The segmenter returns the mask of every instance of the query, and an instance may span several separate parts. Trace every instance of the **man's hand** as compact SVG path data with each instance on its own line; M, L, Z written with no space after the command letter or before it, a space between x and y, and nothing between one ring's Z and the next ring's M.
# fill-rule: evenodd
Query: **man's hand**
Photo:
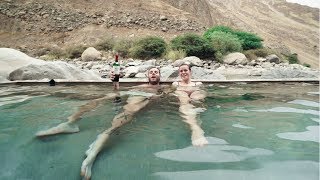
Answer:
M113 81L115 77L114 71L110 71L109 76L110 80Z

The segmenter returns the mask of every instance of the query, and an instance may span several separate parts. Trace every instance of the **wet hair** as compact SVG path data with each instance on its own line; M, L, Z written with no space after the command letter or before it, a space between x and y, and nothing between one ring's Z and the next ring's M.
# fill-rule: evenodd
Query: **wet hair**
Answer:
M185 65L189 67L188 68L191 72L191 67L192 67L190 63L191 62L183 62L179 67L180 70L180 67Z

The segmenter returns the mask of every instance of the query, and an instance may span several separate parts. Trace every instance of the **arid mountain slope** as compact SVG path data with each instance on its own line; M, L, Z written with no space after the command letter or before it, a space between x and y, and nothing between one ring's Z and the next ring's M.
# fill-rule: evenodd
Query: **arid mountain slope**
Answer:
M167 0L53 0L5 0L0 2L0 45L13 48L22 47L28 50L55 45L65 47L80 44L92 44L108 36L115 36L119 38L137 37L149 35L159 35L168 39L185 32L195 32L200 34L204 32L206 28L216 25L226 25L238 29L253 32L264 38L265 46L277 49L281 52L297 53L302 63L307 63L316 68L319 66L319 9L296 4L288 3L284 0Z

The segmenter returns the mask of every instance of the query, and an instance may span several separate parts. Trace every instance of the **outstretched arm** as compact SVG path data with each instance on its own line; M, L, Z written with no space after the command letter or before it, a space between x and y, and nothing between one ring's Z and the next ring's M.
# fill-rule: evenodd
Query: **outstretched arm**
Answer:
M79 132L79 127L74 123L79 120L83 114L90 111L95 108L101 103L105 101L116 97L118 95L115 93L110 93L105 96L104 97L93 100L79 107L78 111L68 117L68 121L66 122L61 123L58 125L49 129L40 131L36 133L36 136L39 137L57 134L64 133L72 133Z
M101 150L111 134L124 125L128 123L133 120L134 114L135 114L143 108L149 103L149 99L147 99L144 97L137 96L135 97L129 97L127 101L128 104L124 106L124 112L121 113L115 116L112 122L112 126L97 136L96 140L90 145L88 150L86 152L86 158L83 162L81 168L81 176L82 176L86 179L90 179L91 175L91 169L94 161L96 157Z

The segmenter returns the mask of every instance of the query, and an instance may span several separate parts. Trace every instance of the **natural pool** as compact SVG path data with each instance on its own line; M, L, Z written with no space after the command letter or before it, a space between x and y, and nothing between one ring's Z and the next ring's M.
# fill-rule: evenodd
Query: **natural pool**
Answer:
M234 179L253 180L282 180L286 179L295 180L302 179L315 180L319 179L319 85L306 83L260 83L256 84L235 83L231 84L207 84L208 95L203 105L207 110L199 115L202 127L209 141L209 145L202 147L191 147L189 128L179 115L178 104L175 97L163 98L137 114L133 122L125 126L110 138L104 149L98 156L92 168L92 179L134 180L156 180L160 179L185 180L209 180L213 179L226 180ZM85 114L79 122L80 132L72 134L63 134L42 138L35 138L35 133L40 130L47 129L63 122L82 105L89 101L111 91L107 85L60 85L51 87L43 85L0 85L0 158L1 162L0 175L0 180L25 179L62 179L70 180L81 179L80 170L81 164L85 157L85 152L99 133L109 127L114 116L124 102L116 105L110 100L95 109Z

